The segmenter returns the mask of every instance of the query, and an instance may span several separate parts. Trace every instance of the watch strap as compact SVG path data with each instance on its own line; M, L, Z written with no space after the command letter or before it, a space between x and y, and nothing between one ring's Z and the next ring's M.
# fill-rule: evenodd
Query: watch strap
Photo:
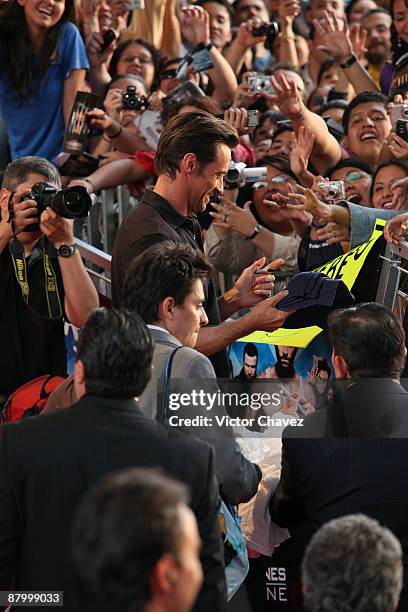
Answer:
M264 227L259 224L258 223L255 227L254 232L249 236L245 237L245 240L251 240L255 238L263 229L263 228Z
M355 54L352 54L350 58L349 58L343 63L339 64L340 68L344 69L349 67L353 65L353 64L357 62L357 58Z
M76 244L72 244L63 244L58 248L56 248L56 253L58 257L62 257L66 258L69 257L75 253L78 249Z

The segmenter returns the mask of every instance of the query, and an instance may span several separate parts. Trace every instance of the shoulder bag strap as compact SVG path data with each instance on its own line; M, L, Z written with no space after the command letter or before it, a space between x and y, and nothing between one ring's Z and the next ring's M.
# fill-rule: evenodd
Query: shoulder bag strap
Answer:
M168 354L167 358L163 372L162 383L162 395L160 405L159 404L156 418L160 423L165 424L167 417L168 398L169 392L169 380L171 376L171 371L174 358L176 353L183 346L181 345L175 348Z

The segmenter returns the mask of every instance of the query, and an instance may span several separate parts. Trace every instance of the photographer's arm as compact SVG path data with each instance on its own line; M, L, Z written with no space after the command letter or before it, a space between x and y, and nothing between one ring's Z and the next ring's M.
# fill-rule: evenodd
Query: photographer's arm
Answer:
M148 175L142 166L136 161L132 159L115 160L105 165L94 172L84 179L75 180L70 182L69 186L81 185L85 187L89 193L118 186L123 184L132 183L144 180Z
M104 110L95 108L87 113L87 118L90 124L103 130L105 134L111 141L113 146L120 151L131 154L137 151L149 151L151 150L144 139L136 132L120 125L119 123L107 114Z
M237 35L230 45L223 51L224 57L228 62L235 74L239 74L242 68L249 50L260 42L262 43L266 40L266 36L254 37L251 30L260 26L262 22L259 18L255 18L241 24L238 29ZM251 68L252 60L248 67Z
M65 299L64 305L66 314L70 322L78 327L83 326L91 312L99 306L99 298L96 290L85 268L78 250L73 254L67 258L59 257L58 261L61 272L64 287ZM63 244L74 244L73 227L73 221L61 217L48 207L41 215L40 222L40 228L43 234L53 242L57 249Z
M64 82L63 97L63 106L64 122L66 126L68 123L74 102L78 91L84 91L85 81L86 70L78 70L76 69L71 71L68 77Z

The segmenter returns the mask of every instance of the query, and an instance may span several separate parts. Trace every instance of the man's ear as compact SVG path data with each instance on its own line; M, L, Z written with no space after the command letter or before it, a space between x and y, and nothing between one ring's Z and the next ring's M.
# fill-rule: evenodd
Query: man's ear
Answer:
M335 355L333 352L332 357L332 361L333 367L335 371L336 377L338 379L344 379L350 377L348 367L343 357L339 355Z
M85 382L85 371L83 362L81 360L77 360L75 363L74 368L74 379L76 384L83 385Z
M178 577L178 571L175 558L171 554L166 554L156 563L151 578L151 583L153 595L162 595L171 593L177 583Z
M175 306L175 302L173 297L169 296L160 302L158 310L159 321L168 322L172 320Z
M8 203L10 195L10 194L9 190L4 187L0 189L0 205L2 216L8 216Z
M198 167L198 161L196 155L193 153L187 153L182 159L180 163L180 171L189 174L193 174L191 173L195 172Z

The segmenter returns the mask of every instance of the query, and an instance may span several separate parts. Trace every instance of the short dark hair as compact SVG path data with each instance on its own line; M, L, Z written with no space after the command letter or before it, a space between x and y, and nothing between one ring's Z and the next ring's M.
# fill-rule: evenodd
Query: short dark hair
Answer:
M290 123L285 121L280 124L278 124L278 127L273 131L271 139L273 143L277 137L281 134L285 132L294 132L294 130L291 124Z
M392 18L390 12L383 8L380 7L369 10L361 19L361 23L366 18L371 16L375 14L384 14L390 17L392 23ZM355 2L358 0L354 0Z
M238 145L239 139L236 130L223 120L215 118L204 110L182 114L172 118L167 124L161 133L155 154L154 161L157 175L165 173L174 179L179 168L180 162L187 153L194 153L199 161L203 166L214 161L216 157L217 145L224 144L231 149Z
M74 517L71 544L74 573L79 586L79 593L85 610L89 612L105 612L116 610L131 612L143 609L151 598L151 576L158 561L168 553L177 558L179 553L179 537L181 526L180 507L188 502L187 489L184 485L162 474L159 470L132 468L106 476L85 495Z
M2 183L2 187L7 189L11 192L15 191L20 183L25 182L30 174L37 174L43 176L48 181L59 187L61 186L61 180L59 172L55 166L45 158L34 156L25 156L10 162L7 166L4 173Z
M278 170L283 172L289 176L297 183L300 182L296 176L292 171L288 159L278 155L267 155L262 158L258 161L256 165L261 167L264 166L270 166Z
M198 279L206 280L213 269L210 263L203 254L187 245L175 244L169 241L165 241L150 247L132 261L127 274L124 287L124 304L126 308L137 312L146 323L155 323L158 319L158 309L161 302L167 297L173 297L176 305L181 306L191 291L194 281Z
M202 4L213 3L218 4L224 7L226 10L229 16L231 25L233 24L234 16L230 3L226 0L197 0L194 4L201 7L204 5Z
M340 355L345 361L352 378L399 378L405 363L405 335L402 326L389 309L377 303L363 303L350 308L337 310L331 313L328 318L329 337L335 354Z
M366 91L358 94L348 105L344 113L343 118L343 126L344 132L347 136L351 113L356 107L362 104L372 102L377 102L381 103L386 107L388 100L386 96L379 92L375 91Z
M132 398L140 395L150 380L153 351L151 338L147 328L142 320L136 313L125 310L109 310L105 308L98 308L90 315L80 334L77 346L77 360L82 361L84 368L86 393L101 397Z
M376 178L380 171L384 168L390 166L396 166L400 168L405 171L407 177L408 175L408 162L403 159L393 159L389 161L384 162L377 167L372 177L370 188L370 200L372 204L372 202L374 193L375 183Z
M341 159L338 163L331 167L327 172L327 176L330 178L333 173L337 170L347 167L355 167L372 176L374 172L374 167L360 158L354 157L345 158Z
M323 115L327 110L334 109L339 109L344 110L347 108L348 104L349 103L345 100L340 99L336 100L332 100L321 105L319 108L316 112L317 115L323 116Z
M333 58L326 58L328 59L324 60L319 69L319 70L317 78L317 85L319 86L324 73L335 65L338 66Z
M396 608L402 587L403 577L402 552L401 545L393 533L387 528L380 525L377 521L362 514L354 514L340 517L326 523L314 534L307 547L302 563L302 588L305 607L311 612L327 612L353 610L357 612L385 612Z
M258 357L258 349L255 344L251 343L247 343L244 348L243 355L243 356L247 355L250 357Z

